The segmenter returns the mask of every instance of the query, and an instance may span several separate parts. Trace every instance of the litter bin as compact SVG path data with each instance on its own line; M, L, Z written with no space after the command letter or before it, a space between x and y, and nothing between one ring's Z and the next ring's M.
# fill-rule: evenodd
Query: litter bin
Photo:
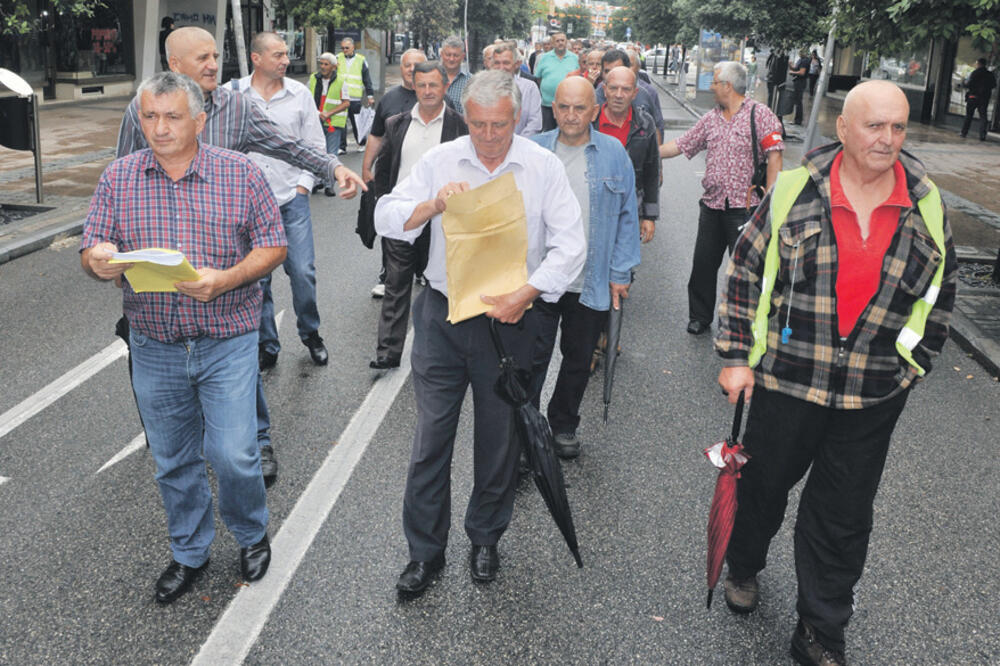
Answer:
M17 150L34 150L33 111L33 100L30 98L12 97L0 97L0 144L10 149Z

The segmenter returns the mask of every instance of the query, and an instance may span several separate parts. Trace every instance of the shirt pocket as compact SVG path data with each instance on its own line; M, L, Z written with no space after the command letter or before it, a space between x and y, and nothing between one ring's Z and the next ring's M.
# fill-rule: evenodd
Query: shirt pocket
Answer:
M914 299L922 297L926 292L932 280L936 270L943 258L933 239L920 233L913 233L910 251L906 255L906 261L899 279L900 289Z
M779 251L781 262L778 278L783 284L800 285L814 281L817 273L817 267L820 260L820 240L822 227L818 220L808 220L802 223L791 226L785 224L779 230Z

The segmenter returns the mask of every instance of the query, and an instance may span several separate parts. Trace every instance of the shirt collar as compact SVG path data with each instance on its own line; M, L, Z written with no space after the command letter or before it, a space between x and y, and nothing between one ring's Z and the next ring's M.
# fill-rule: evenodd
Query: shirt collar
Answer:
M624 123L621 125L617 125L611 121L606 114L606 104L602 105L599 117L599 125L606 125L617 128L623 128L630 127L633 115L633 111L631 105L629 108Z
M900 161L897 159L893 166L895 181L894 188L886 200L878 206L893 206L908 208L913 205L907 187L907 181L905 171ZM843 158L843 150L841 150L834 159L831 167L830 178L830 200L831 206L843 207L854 212L853 207L844 192L839 175L839 171Z
M459 156L459 161L463 161L480 170L492 177L499 175L507 171L509 165L515 164L523 168L531 161L524 153L522 142L531 142L515 134L509 149L503 161L494 171L490 172L480 160L477 155L471 138L467 136L460 138L464 140L463 154Z
M435 123L443 118L447 105L443 103L440 112L429 122L425 123L419 113L419 103L414 105L411 111L411 116L413 120L421 124L422 126L427 127Z
M205 182L211 182L211 170L208 165L207 160L207 153L199 138L197 152L180 180L184 180L190 176L196 177ZM169 178L163 168L155 157L151 149L147 149L146 153L143 157L139 166L147 176L152 172L158 172Z

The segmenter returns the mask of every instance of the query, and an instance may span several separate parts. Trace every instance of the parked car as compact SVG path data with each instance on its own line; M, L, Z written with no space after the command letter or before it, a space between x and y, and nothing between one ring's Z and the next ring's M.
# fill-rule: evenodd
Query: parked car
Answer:
M668 50L664 47L658 47L644 51L645 65L645 69L653 71L662 72L667 61L668 57Z

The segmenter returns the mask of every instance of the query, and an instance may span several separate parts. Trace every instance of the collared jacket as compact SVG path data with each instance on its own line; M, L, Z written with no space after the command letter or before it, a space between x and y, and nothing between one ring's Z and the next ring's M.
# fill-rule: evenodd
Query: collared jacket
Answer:
M386 122L386 131L381 144L374 171L375 195L379 197L391 191L397 182L402 153L402 145L412 120L412 110L391 116ZM446 105L442 125L441 144L468 134L467 124L459 113Z
M904 151L900 156L912 205L901 209L898 226L883 261L880 285L846 339L838 334L836 287L838 264L830 201L830 169L842 146L836 142L809 152L803 161L811 175L780 229L780 263L771 298L766 352L755 370L755 381L768 389L838 410L866 408L892 398L913 384L918 371L897 353L895 340L909 318L914 302L924 295L940 262L945 262L942 286L927 321L924 336L912 352L915 361L929 372L931 359L939 353L947 337L956 291L957 262L946 213L944 219L945 256L941 255L916 205L931 189L923 163ZM719 331L714 345L727 366L746 365L753 338L750 327L758 303L765 254L771 235L769 215L771 197L768 193L736 244L727 272L726 283L719 309ZM787 343L781 343L781 331L786 325L793 330Z
M618 140L591 128L590 137L585 149L585 154L589 187L589 220L586 262L583 270L585 276L579 303L594 310L605 311L610 308L610 282L629 285L632 271L640 262L640 244L633 171L628 155ZM559 133L558 128L530 138L541 146L554 152Z
M639 215L640 219L656 220L659 216L659 193L661 164L657 134L652 117L640 107L632 104L632 120L626 142L626 148L634 170L636 195ZM593 121L592 129L598 132L600 115Z

